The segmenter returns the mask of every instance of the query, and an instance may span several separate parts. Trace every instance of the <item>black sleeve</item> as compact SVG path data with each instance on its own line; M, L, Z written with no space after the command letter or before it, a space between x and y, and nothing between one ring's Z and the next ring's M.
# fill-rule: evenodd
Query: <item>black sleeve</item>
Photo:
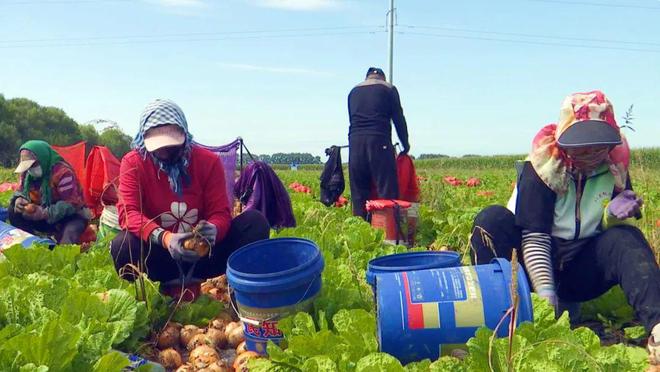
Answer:
M393 85L392 90L392 118L398 136L404 149L408 149L410 147L408 137L407 123L406 122L401 105L398 90Z
M351 98L353 91L352 89L347 98L347 105L349 117L349 121L352 113L351 110Z
M522 228L530 231L550 234L552 230L556 198L556 194L542 181L529 161L525 161L517 187L517 195L515 217L516 225Z

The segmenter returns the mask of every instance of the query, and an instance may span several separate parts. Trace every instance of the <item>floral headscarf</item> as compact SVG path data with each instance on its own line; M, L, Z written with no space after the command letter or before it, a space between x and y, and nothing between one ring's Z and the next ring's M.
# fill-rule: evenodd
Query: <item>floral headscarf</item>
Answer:
M534 138L528 159L541 179L550 189L559 194L564 194L568 188L570 161L563 150L557 143L560 136L570 127L586 120L599 120L615 128L621 137L622 143L611 150L607 161L611 172L614 176L616 190L624 190L628 174L630 150L626 139L616 122L612 105L603 93L598 91L583 93L576 93L567 97L563 102L558 123L547 125L540 130Z

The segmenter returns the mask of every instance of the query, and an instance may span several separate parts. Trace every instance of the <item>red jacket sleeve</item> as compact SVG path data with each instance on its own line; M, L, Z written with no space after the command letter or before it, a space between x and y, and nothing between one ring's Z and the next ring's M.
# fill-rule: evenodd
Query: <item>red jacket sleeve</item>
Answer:
M137 153L131 152L122 158L120 169L119 197L118 210L120 223L121 227L138 236L144 241L148 241L150 235L159 225L148 218L142 212L142 202L141 197L146 190L141 190L140 170L139 157Z
M227 195L224 169L220 160L214 159L213 164L207 177L204 186L203 194L205 198L205 204L206 218L208 222L213 223L218 229L216 241L220 241L224 239L229 229L231 222L231 211Z

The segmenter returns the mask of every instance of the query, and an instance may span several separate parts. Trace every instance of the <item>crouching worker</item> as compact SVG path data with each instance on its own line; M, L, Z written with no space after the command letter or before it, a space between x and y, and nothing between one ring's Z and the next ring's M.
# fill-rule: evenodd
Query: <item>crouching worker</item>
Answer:
M199 280L225 274L228 256L243 245L269 237L270 228L266 219L258 212L252 211L241 214L232 220L230 206L226 190L224 169L217 155L194 144L184 114L178 105L168 100L156 100L147 106L141 116L139 131L133 143L133 150L124 156L121 162L118 206L119 220L122 230L111 243L111 251L117 271L125 279L134 280L138 270L154 281L160 281L164 292L174 297L180 296L181 289L187 289L185 299L193 299L199 291ZM188 242L194 237L197 243Z
M87 227L91 214L85 205L81 186L72 167L62 159L58 153L46 142L38 140L33 140L27 142L20 147L20 162L15 172L20 174L19 192L11 199L8 218L11 225L35 235L45 234L54 237L59 244L79 244L81 236Z
M594 299L616 285L620 285L628 301L651 336L648 343L652 362L660 364L660 272L651 247L640 230L631 224L632 217L639 218L642 199L635 194L628 176L629 148L617 125L611 103L600 91L574 94L564 100L560 113L559 123L546 126L534 137L532 149L519 174L517 187L508 209L500 206L491 206L479 213L475 220L471 241L473 263L486 264L495 256L510 258L514 248L522 255L526 271L536 293L554 305L556 309L567 309L573 316L580 302Z

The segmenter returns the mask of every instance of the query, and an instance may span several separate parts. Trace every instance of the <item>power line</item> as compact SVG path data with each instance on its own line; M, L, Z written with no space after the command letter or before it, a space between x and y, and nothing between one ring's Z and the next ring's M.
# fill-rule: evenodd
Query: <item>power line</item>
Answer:
M195 38L164 39L142 40L123 40L103 42L94 42L62 43L41 44L31 45L0 45L0 49L40 48L49 47L68 47L91 46L114 45L143 44L173 43L182 42L204 42L228 40L282 39L289 38L299 38L312 37L327 36L350 35L363 34L363 35L380 33L385 31L355 31L351 32L332 32L318 33L296 34L272 35L229 36L223 37Z
M635 48L615 47L599 46L579 44L571 44L537 41L519 40L513 39L493 38L473 36L468 36L430 33L410 32L401 32L400 30L399 34L426 36L443 38L475 40L501 42L533 45L567 47L593 49L614 50L655 53L660 53L660 50Z
M457 28L437 26L400 25L410 29L425 29L462 32L497 35L527 37L530 38L553 39L559 40L580 41L615 44L645 45L652 46L660 46L660 43L654 42L627 41L625 40L599 39L570 37L536 34L492 31L488 30L482 30L463 28Z
M372 30L377 28L384 29L384 26L336 26L334 27L300 28L280 29L270 29L233 31L211 32L176 33L166 34L138 35L123 35L99 36L64 38L21 39L13 40L1 40L0 44L7 43L28 43L51 42L84 41L109 40L152 39L207 36L237 35L252 34L275 33L307 32L326 31L351 30Z
M137 0L53 0L49 1L45 0L29 0L27 1L3 1L0 5L50 5L69 4L100 3L104 3L123 2L127 3L131 2L135 3Z
M528 0L526 1L533 2L550 3L554 4L571 5L577 5L598 7L621 8L639 9L648 10L660 10L660 7L639 5L621 4L616 4L596 2L577 1L559 0Z

